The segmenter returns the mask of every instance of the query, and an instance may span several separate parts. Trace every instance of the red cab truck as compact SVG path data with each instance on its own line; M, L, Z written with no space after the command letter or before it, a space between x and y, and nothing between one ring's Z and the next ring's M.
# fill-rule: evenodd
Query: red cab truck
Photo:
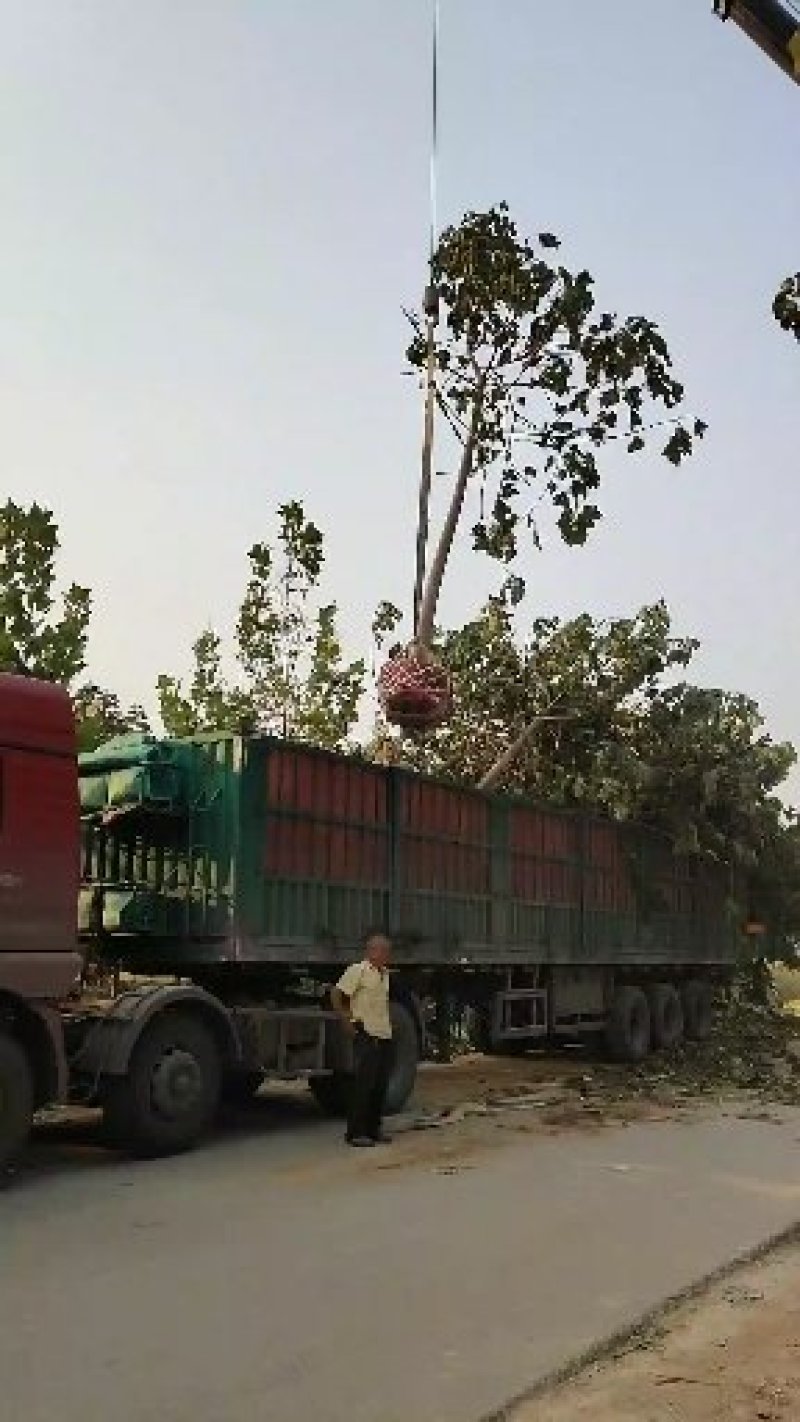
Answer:
M0 675L0 1163L24 1141L34 1109L67 1094L67 1074L60 1015L54 1005L75 989L80 973L76 908L79 886L79 802L74 721L68 694L48 684Z

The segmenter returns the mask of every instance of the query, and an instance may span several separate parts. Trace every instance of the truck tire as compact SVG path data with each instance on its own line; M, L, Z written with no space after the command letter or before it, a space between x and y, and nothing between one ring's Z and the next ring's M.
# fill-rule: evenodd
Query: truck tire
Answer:
M683 1036L684 1028L684 1014L681 998L675 987L668 983L658 983L651 986L647 993L650 1011L652 1040L655 1049L665 1051L673 1050Z
M392 1068L385 1098L385 1110L387 1114L394 1114L402 1110L412 1093L415 1084L420 1052L419 1035L412 1011L403 1003L394 999L390 1004L394 1053ZM309 1086L320 1107L329 1115L340 1117L346 1115L348 1109L351 1075L341 1072L335 1072L327 1076L313 1077L309 1080Z
M707 1040L713 1029L713 991L710 983L702 979L690 979L683 986L681 992L686 1037L694 1041Z
M385 1111L389 1114L400 1112L412 1094L416 1079L420 1050L418 1030L412 1013L406 1005L399 1001L390 1001L390 1008L394 1050L392 1068L385 1099Z
M156 1017L145 1029L135 1047L125 1077L106 1078L101 1088L106 1130L114 1145L137 1157L155 1157L180 1152L194 1145L209 1129L217 1112L221 1088L221 1064L217 1045L209 1028L193 1014L172 1012Z
M613 1059L622 1062L637 1063L645 1058L651 1046L651 1026L650 1011L646 995L640 988L633 986L623 986L616 989L612 1003L606 1030L607 1047Z
M5 1033L0 1033L0 1185L4 1171L14 1163L24 1147L30 1132L34 1109L34 1087L32 1071L26 1053L16 1040Z

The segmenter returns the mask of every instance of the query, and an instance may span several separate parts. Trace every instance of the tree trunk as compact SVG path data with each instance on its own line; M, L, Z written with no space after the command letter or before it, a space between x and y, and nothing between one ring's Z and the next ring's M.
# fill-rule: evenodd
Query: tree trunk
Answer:
M477 789L486 791L496 788L505 774L525 748L537 726L547 721L562 721L568 718L563 715L545 715L535 717L528 723L511 744L497 759L478 783Z
M498 758L478 783L478 790L488 791L495 788L501 781L507 771L525 748L539 721L535 720L528 724L505 751Z
M434 444L436 391L435 386L435 332L436 326L435 317L432 313L428 318L427 343L427 368L418 517L416 568L414 592L413 617L414 632L416 636L422 602L429 527L429 512Z
M451 552L465 497L468 483L473 470L473 462L483 405L484 383L482 379L475 394L469 432L464 446L455 488L432 564L426 578L419 610L415 640L417 646L422 650L430 650L433 634L437 607L447 561Z

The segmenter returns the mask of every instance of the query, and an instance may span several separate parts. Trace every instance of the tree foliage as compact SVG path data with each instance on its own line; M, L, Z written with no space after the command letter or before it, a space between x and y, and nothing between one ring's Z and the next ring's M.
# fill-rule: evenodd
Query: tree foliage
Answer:
M58 528L52 512L36 503L26 507L9 500L0 508L0 669L61 684L71 692L76 719L79 751L92 749L105 740L129 731L147 730L147 719L140 705L125 710L115 694L95 684L78 682L86 667L86 650L93 603L88 587L70 583L59 598L56 564L60 546Z
M91 607L90 589L75 583L70 584L59 599L56 574L56 561L59 548L58 530L52 512L34 502L27 508L8 499L0 508L0 669L49 680L71 687L84 668Z
M429 642L444 571L471 481L487 487L488 498L473 529L474 547L507 564L516 558L522 525L539 543L542 505L554 510L558 533L567 544L583 544L602 514L596 498L601 485L600 452L613 440L632 454L646 447L655 428L663 455L675 465L690 453L707 426L682 416L683 386L674 378L669 350L657 327L643 315L622 317L596 306L593 277L585 270L574 272L557 260L558 238L543 232L535 244L521 236L504 204L486 213L471 213L443 234L432 261L432 282L441 304L434 360L437 403L458 450L458 471L441 537L426 577L419 619L418 641ZM428 369L428 328L422 315L410 317L416 331L407 355L419 371Z
M773 304L773 313L775 318L780 326L800 341L800 271L786 278L778 289Z
M642 609L632 618L602 621L585 614L565 622L557 618L535 618L526 637L516 636L513 609L506 597L491 598L477 618L441 636L436 646L459 686L453 721L415 751L417 761L439 774L475 784L526 725L535 728L530 741L507 771L502 786L567 805L610 804L617 790L612 767L623 752L636 715L648 704L664 674L689 663L696 643L672 635L669 615L663 602Z
M347 661L337 628L337 605L317 601L324 562L324 538L314 523L307 519L302 504L293 501L279 507L277 540L254 544L249 553L250 572L236 624L231 676L225 675L223 641L211 628L200 635L193 647L193 671L186 689L176 677L160 676L158 690L161 718L169 735L187 735L203 729L250 729L314 742L330 748L343 747L354 728L367 673L363 660Z
M637 728L635 753L643 769L640 790L631 808L634 815L666 829L679 849L701 850L732 864L752 869L777 823L783 823L783 806L776 794L796 759L791 745L774 742L764 729L764 720L756 703L744 695L682 683L662 688Z
M766 732L758 706L746 696L691 684L683 678L698 646L696 640L675 635L664 602L643 607L632 617L598 621L587 614L568 620L536 618L525 637L517 637L509 599L491 599L476 619L437 638L435 649L456 679L459 690L454 719L423 743L402 746L402 759L418 768L461 783L475 785L525 727L530 731L497 787L563 807L595 810L621 821L643 823L667 835L678 851L707 854L731 866L740 876L744 911L765 914L785 932L800 938L800 830L778 794L796 757L792 746L774 741ZM376 737L375 755L389 762L401 759L400 742L385 729Z
M251 709L245 691L237 687L231 687L222 672L222 639L211 629L205 629L192 644L192 673L187 687L177 678L163 673L156 681L160 715L166 733L171 736L186 736L211 729L230 730L243 729L250 723Z
M145 734L149 732L148 718L143 708L137 704L125 709L116 695L92 683L87 683L80 686L73 694L72 698L77 722L78 746L80 752L93 750L106 741L124 734L136 733Z

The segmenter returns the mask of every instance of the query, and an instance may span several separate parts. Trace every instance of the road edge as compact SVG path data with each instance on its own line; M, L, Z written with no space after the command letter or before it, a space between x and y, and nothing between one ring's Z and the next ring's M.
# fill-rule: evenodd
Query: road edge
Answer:
M529 1387L514 1395L498 1408L482 1416L478 1422L513 1422L513 1414L519 1408L571 1382L591 1366L611 1360L615 1354L641 1334L645 1334L666 1323L683 1307L700 1299L716 1286L743 1270L786 1248L800 1245L800 1219L749 1249L738 1254L722 1265L650 1308L634 1320L586 1348L565 1363L544 1375Z

